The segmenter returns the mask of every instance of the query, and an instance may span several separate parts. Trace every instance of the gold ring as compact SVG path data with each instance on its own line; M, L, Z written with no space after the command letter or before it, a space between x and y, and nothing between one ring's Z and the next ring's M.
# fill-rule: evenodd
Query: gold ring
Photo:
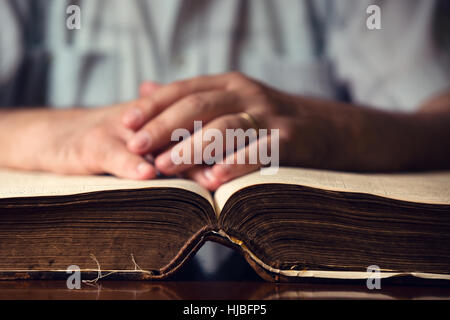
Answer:
M251 115L246 112L242 112L237 115L241 118L244 119L250 124L251 128L255 129L258 134L259 128L259 127L256 121Z

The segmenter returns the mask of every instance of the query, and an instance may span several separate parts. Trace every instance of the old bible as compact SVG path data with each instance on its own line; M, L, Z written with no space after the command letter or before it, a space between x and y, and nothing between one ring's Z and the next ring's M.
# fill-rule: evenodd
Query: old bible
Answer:
M177 179L161 179L146 181L130 181L107 176L83 177L63 176L41 173L27 173L8 170L0 170L0 279L52 279L65 276L68 266L78 266L85 276L133 279L163 279L177 271L207 241L216 241L236 249L264 279L279 281L297 281L308 278L341 279L363 279L372 275L366 271L369 266L379 266L380 278L402 276L450 280L450 172L394 174L362 174L291 168L281 168L276 175L263 175L258 172L239 178L222 186L213 194L192 181Z

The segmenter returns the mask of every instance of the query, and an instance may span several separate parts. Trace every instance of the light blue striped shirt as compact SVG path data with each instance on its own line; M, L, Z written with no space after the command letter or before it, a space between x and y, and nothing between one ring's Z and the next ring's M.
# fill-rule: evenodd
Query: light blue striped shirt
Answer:
M449 66L434 40L435 10L437 1L427 0L376 1L372 0L208 0L83 0L79 1L57 0L0 0L0 104L5 105L32 103L43 103L53 106L93 106L106 105L134 99L143 80L152 80L164 83L201 74L210 74L238 70L288 92L322 97L339 99L343 88L347 89L352 101L386 109L413 110L426 99L450 85ZM367 6L377 2L382 9L382 30L369 30L366 26ZM67 30L66 25L66 7L75 2L81 7L81 30Z
M449 61L439 43L433 41L436 30L436 1L422 0L371 1L367 0L192 0L84 0L79 1L57 0L0 0L0 104L5 106L36 104L58 107L77 106L102 106L135 99L142 81L151 80L163 83L204 74L212 74L238 70L287 92L339 100L345 90L352 101L384 109L412 111L428 98L450 86ZM205 271L211 274L231 252L205 245L198 256ZM81 30L67 30L66 25L66 7L75 2L81 7ZM369 30L366 25L368 4L378 4L382 10L382 30Z

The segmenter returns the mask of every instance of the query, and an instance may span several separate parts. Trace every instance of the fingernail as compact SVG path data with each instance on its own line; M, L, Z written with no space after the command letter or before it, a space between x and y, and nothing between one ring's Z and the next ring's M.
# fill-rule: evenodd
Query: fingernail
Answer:
M207 180L211 182L216 182L216 178L211 169L208 169L204 170L204 175Z
M166 153L157 157L157 158L155 161L157 167L161 169L168 169L172 167L173 165L173 164L170 153Z
M149 133L145 131L142 131L140 132L134 136L130 142L130 147L135 150L142 150L147 149L150 145L150 137Z
M141 121L142 117L142 112L138 109L133 109L131 110L130 110L126 113L125 114L123 118L123 122L128 126L132 126L139 125Z
M149 174L152 169L151 165L145 162L141 162L137 167L137 171L140 175L144 175Z
M214 166L212 170L215 172L215 176L219 178L216 179L219 179L222 183L227 181L228 179L229 174L231 170L231 167L228 165L223 164L225 165L218 165Z

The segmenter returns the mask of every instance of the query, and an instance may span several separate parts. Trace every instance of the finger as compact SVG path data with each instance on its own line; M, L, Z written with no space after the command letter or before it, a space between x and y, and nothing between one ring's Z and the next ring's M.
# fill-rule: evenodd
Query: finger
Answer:
M244 80L243 76L236 73L226 73L228 74L214 75L209 75L197 77L192 79L179 81L163 86L153 93L147 104L132 105L126 110L123 116L125 125L127 125L125 119L130 118L136 119L136 123L134 123L137 127L142 125L166 108L181 99L195 93L214 90L222 90L227 88L231 84L237 85ZM141 115L139 118L135 115Z
M241 108L237 97L235 93L220 91L209 91L189 96L181 100L148 122L128 143L128 147L131 151L139 154L143 154L157 151L166 146L170 143L173 131L177 129L185 129L192 133L194 126L194 121L200 121L206 123L215 118L228 113L235 113Z
M143 114L141 110L145 108L150 102L149 97L151 97L158 89L162 87L159 83L153 82L148 81L143 83L142 83L139 89L139 93L140 99L131 102L126 104L126 108L122 115L122 123L127 129L137 130L143 120Z
M275 159L279 155L271 153L276 149L271 150L273 137L269 136L264 136L250 144L244 148L237 151L233 154L227 157L224 161L213 166L212 169L205 169L211 171L205 173L205 176L209 176L211 181L218 181L219 185L223 184L236 178L255 171L268 164L266 161L268 159L262 159L260 149L265 150L264 154L267 155L270 153L275 162L270 164L278 167L279 159Z
M149 97L157 90L162 87L162 85L158 83L150 81L146 81L141 84L139 90L139 96L142 97Z
M237 149L245 147L245 145L257 139L257 131L253 129L250 124L246 119L235 114L220 117L210 122L200 131L196 132L190 137L180 142L168 150L159 155L155 160L155 164L158 169L165 174L171 175L180 173L199 164L199 162L210 165L223 160L225 154L233 154ZM183 161L173 161L178 155ZM227 129L232 129L236 136L227 131ZM184 155L179 156L180 152ZM235 129L243 129L238 131Z
M150 96L141 96L139 99L119 105L120 109L124 111L121 112L121 121L124 126L129 129L133 130L137 130L139 129L144 118L144 115L142 111L144 109L151 103Z
M138 180L152 179L156 177L156 169L146 161L141 156L131 153L126 147L122 141L114 138L98 150L98 158L101 168L106 172L122 178Z
M184 172L182 176L186 178L190 179L196 182L205 188L209 190L216 190L221 184L214 176L210 175L205 175L205 172L209 174L210 170L207 170L208 166L196 166Z

